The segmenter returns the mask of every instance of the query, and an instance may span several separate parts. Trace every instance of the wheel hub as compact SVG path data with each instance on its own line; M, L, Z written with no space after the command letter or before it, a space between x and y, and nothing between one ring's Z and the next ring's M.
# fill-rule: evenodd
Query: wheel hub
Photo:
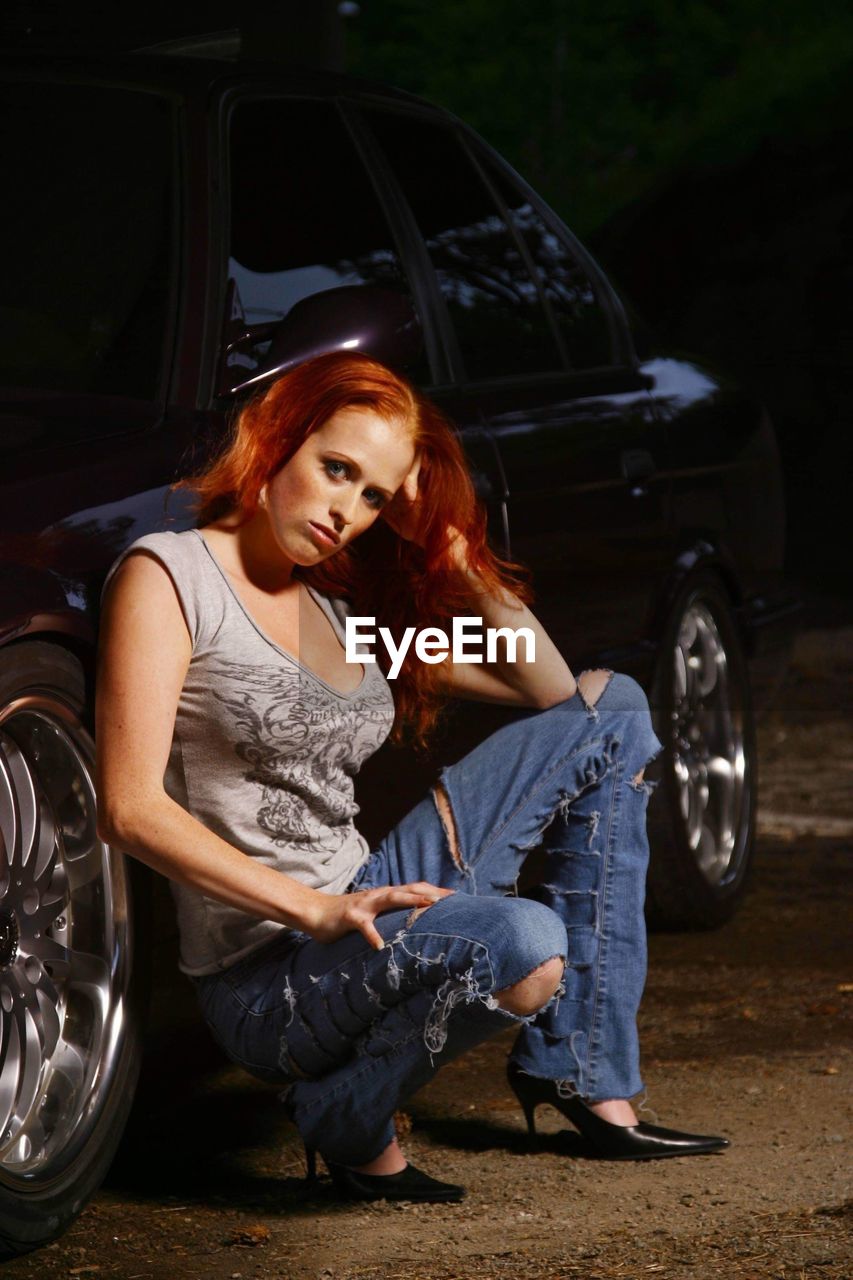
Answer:
M17 918L14 912L7 908L0 908L0 968L5 968L14 963L17 956L20 931Z

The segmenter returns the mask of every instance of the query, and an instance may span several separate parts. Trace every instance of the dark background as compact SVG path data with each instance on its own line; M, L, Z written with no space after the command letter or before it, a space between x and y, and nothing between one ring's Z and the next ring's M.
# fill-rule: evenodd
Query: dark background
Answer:
M6 47L140 48L208 32L240 30L244 50L386 80L452 109L482 133L537 187L598 258L637 316L641 347L692 352L713 361L759 393L775 420L787 481L789 516L788 568L806 594L853 595L847 555L853 401L853 12L848 0L621 0L421 0L282 0L249 5L148 3L142 12L120 12L115 5L42 2L4 9L1 34Z

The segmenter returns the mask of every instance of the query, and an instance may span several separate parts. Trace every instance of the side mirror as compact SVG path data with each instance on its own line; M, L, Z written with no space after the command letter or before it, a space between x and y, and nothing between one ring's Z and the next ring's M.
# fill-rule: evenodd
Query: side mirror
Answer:
M410 300L404 293L373 286L343 286L311 295L296 303L282 320L269 324L248 325L230 320L230 333L222 354L217 390L217 396L233 396L259 388L293 367L314 356L336 350L358 350L394 367L401 368L416 361L423 349L420 323ZM268 341L269 347L265 354L253 358L252 348Z

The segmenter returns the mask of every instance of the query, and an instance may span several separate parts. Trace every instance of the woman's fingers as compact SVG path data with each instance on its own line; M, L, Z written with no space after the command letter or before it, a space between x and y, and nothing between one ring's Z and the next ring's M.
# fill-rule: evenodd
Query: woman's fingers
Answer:
M345 898L344 913L340 918L344 925L344 932L353 929L359 931L373 948L379 950L386 944L374 923L376 916L395 909L427 907L456 891L424 882L417 882L401 886L386 886L374 889L360 891Z
M352 924L365 938L373 948L379 950L386 944L374 923L376 916L394 908L428 905L420 896L410 893L402 893L397 889L395 898L391 901L385 900L385 891L378 891L379 897L376 891L367 891L365 895L367 900L352 916Z
M377 912L391 909L391 907L420 906L431 905L455 891L438 887L425 882L419 882L402 886L391 886L377 891L381 896L382 905L377 907Z
M390 910L411 907L427 907L447 896L451 895L454 891L424 882L419 882L402 886L390 886L364 891L358 895L362 900L358 912L354 913L353 924L375 949L380 949L386 944L374 924L375 917Z
M417 451L412 466L406 476L402 486L405 497L412 503L418 495L418 479L421 467L422 454Z
M435 885L429 882L413 882L400 887L426 896L433 900L447 896L455 892L454 890Z
M381 950L385 944L383 939L376 929L371 919L366 918L359 926L360 931L370 945L377 950Z
M419 481L422 459L418 451L409 471L391 501L382 511L382 517L397 534L406 540L416 540L421 523Z

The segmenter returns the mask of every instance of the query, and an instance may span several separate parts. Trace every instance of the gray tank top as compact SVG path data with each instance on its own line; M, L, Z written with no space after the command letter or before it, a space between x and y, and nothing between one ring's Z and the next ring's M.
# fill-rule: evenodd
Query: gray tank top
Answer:
M393 723L394 707L390 689L377 664L365 664L363 680L351 694L338 691L273 642L251 619L200 532L193 530L149 534L130 545L111 568L108 580L128 553L144 550L163 564L173 581L192 639L192 657L178 703L174 734L164 781L166 792L205 826L248 855L312 887L330 893L342 892L369 855L369 848L352 823L357 811L352 780L362 763L383 743ZM217 972L274 935L283 926L220 903L194 889L172 883L180 936L180 968L191 976ZM343 644L347 605L308 588Z

